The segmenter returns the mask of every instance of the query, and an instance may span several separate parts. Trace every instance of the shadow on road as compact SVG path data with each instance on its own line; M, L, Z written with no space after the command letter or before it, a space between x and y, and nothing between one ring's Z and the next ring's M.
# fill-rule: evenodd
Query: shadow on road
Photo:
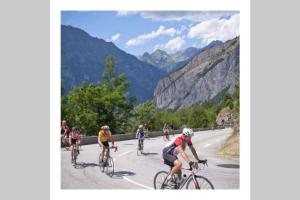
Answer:
M88 163L80 162L78 164L77 162L77 167L75 168L79 169L83 169L89 167L99 167L99 164L92 163Z
M133 144L122 144L125 145L135 145Z
M112 178L119 179L123 177L124 176L133 176L136 174L134 172L128 171L118 171L114 172L114 173Z
M241 167L237 164L220 164L216 166L219 166L217 167L230 168L237 168Z
M159 153L155 153L146 152L142 153L142 154L146 156L151 155L157 155Z

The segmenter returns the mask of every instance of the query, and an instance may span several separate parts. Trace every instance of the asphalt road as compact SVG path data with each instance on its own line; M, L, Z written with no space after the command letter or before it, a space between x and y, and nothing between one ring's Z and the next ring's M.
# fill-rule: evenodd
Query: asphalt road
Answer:
M101 172L98 163L98 158L100 150L99 145L89 145L83 146L78 159L79 166L75 169L71 163L70 158L70 151L66 151L65 149L61 149L61 188L64 189L153 189L153 179L155 174L159 171L164 170L168 171L169 167L164 164L162 158L162 149L169 141L163 141L162 137L145 139L144 144L145 155L137 156L136 152L137 144L137 140L131 140L116 142L118 148L118 152L111 151L111 155L115 161L115 173L113 177ZM213 184L216 189L239 189L239 158L228 158L218 155L218 149L221 145L231 133L232 129L222 129L220 130L215 130L196 132L192 141L201 159L208 159L208 166L198 173L208 178ZM188 167L187 163L183 160L183 167ZM192 155L188 147L186 150L190 156ZM172 135L170 139L174 137ZM183 173L189 173L183 171ZM181 160L183 159L179 156Z

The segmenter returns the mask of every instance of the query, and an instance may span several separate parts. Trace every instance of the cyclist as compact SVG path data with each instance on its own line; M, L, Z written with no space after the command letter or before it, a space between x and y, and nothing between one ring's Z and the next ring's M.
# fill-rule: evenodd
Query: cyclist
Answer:
M163 132L164 136L168 139L166 140L169 140L169 125L166 123L165 123L163 128Z
M172 177L174 174L178 174L178 182L181 183L182 181L181 175L182 175L181 169L182 165L177 156L180 153L186 162L188 162L190 167L198 167L197 163L192 162L186 153L185 150L186 145L188 145L192 153L199 163L200 162L201 162L194 147L192 143L191 138L193 135L193 130L188 128L184 128L181 135L178 136L171 141L163 150L163 155L164 163L169 166L173 168L172 169L168 177L167 176L167 181L170 181Z
M108 140L111 140L113 147L115 147L114 144L114 142L111 131L110 130L108 125L103 125L105 126L102 126L100 131L99 132L98 141L99 145L103 144L102 153L102 157L101 159L103 163L104 153L107 152L106 159L109 155L109 145Z
M80 138L81 140L79 129L78 129L75 127L73 127L71 132L70 133L69 141L71 148L71 162L73 162L73 155L74 157L73 152L74 148L76 149L78 154L79 154L79 150Z
M70 128L67 126L66 121L67 120L63 120L61 126L61 133L65 138L69 139L70 132Z
M138 150L142 150L141 151L143 150L143 145L145 134L144 135L143 125L139 125L139 126L136 133L136 137L138 140Z
M67 143L68 144L70 132L70 128L67 126L66 121L67 120L63 120L61 126L61 138L63 143ZM67 142L64 142L65 141Z

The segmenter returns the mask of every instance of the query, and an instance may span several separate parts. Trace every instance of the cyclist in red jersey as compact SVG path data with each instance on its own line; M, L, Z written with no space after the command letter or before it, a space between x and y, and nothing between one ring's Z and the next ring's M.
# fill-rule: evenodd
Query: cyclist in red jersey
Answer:
M192 153L199 163L200 160L194 147L193 146L191 139L193 135L193 130L188 128L184 128L182 134L173 139L171 143L166 146L163 150L163 155L164 163L172 167L172 169L168 177L167 178L168 182L171 179L174 174L178 174L179 184L182 180L181 176L182 174L181 170L182 164L179 160L177 156L180 152L185 161L189 163L190 167L196 167L199 165L196 163L191 161L185 151L186 144L187 145L188 145Z
M69 142L71 146L71 162L73 162L73 150L75 147L79 155L79 149L80 139L81 139L79 130L75 127L73 127L71 133L70 132Z
M68 139L69 139L70 131L70 129L67 125L65 120L63 120L61 126L61 133L63 136L64 137Z

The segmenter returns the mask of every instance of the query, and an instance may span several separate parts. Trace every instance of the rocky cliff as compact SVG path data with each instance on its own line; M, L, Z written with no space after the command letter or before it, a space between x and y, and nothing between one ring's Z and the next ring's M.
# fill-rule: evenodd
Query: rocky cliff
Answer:
M228 41L221 45L207 49L197 55L188 63L183 67L178 70L159 80L154 92L154 99L155 103L158 108L176 109L183 106L190 106L196 104L201 104L207 101L211 100L219 94L230 93L234 93L234 86L239 79L239 37L238 37Z

